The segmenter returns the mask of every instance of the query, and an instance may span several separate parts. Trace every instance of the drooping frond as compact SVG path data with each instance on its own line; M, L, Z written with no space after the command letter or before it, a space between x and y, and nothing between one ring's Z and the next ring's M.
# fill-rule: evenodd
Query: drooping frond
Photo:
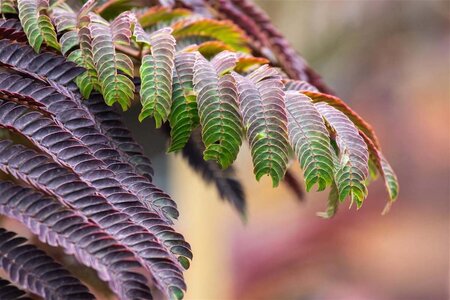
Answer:
M40 49L43 42L48 46L60 51L60 45L57 40L56 33L50 18L46 15L49 4L47 0L17 0L20 20L29 42L37 53Z
M395 200L397 199L399 191L399 185L397 177L393 169L384 156L380 154L381 162L381 169L390 198L390 200L383 211L383 214L387 213Z
M268 64L270 62L266 58L258 57L251 56L251 55L242 54L238 56L238 60L236 66L234 70L239 73L247 73L254 70L255 69L260 66Z
M198 45L193 45L189 48L185 49L187 51L188 49L194 51L197 51L201 53L205 58L209 59L213 57L223 51L233 51L232 47L229 46L225 43L221 41L213 40L215 41L207 41L202 43L197 46Z
M274 69L264 66L259 68L246 77L233 72L233 77L236 79L239 96L239 103L251 149L255 174L258 181L264 175L268 175L272 177L273 186L277 186L285 174L288 161L288 156L290 148L287 133L287 117L285 112L283 87L280 75Z
M60 56L47 52L40 54L34 53L31 47L14 42L7 39L0 40L0 64L9 66L17 71L21 72L25 75L35 74L35 76L40 76L48 81L55 82L59 84L68 84L83 72L83 68L77 67L72 63L66 61Z
M194 88L197 94L197 99L200 122L202 129L202 138L205 145L204 160L216 160L222 168L228 167L236 158L242 142L242 125L237 100L238 95L234 78L229 74L224 74L232 69L236 62L236 58L234 54L230 52L222 52L224 54L210 62L197 53L196 57L193 80L194 82Z
M150 36L151 54L143 56L142 63L140 69L141 85L140 92L142 109L138 119L141 121L150 116L154 117L157 129L166 121L170 113L172 102L172 78L174 66L175 52L175 40L171 34L171 28L166 28L155 32Z
M236 51L249 52L247 45L247 38L245 34L241 29L231 22L227 21L221 21L210 19L199 19L197 20L181 20L172 25L173 30L173 34L176 39L183 39L197 37L205 38L206 39L222 41Z
M324 118L336 135L336 140L339 151L339 168L335 175L335 179L339 192L339 200L343 201L347 196L351 196L351 204L356 203L357 207L361 207L363 201L367 195L367 188L365 182L368 176L368 161L369 155L367 146L363 139L359 134L358 130L346 115L333 107L325 103L316 103L315 106L319 112Z
M144 274L142 265L135 259L133 253L129 251L116 240L104 232L95 223L87 221L85 217L48 196L36 192L31 189L19 186L9 182L0 182L0 193L5 196L0 199L0 213L18 220L27 226L30 231L37 235L41 241L53 246L62 246L67 253L75 255L80 262L95 269L102 280L109 281L111 289L123 298L134 298L138 296L151 297L147 279L142 275L135 272L140 270ZM61 179L55 178L48 183L52 185L60 183ZM119 256L114 253L121 253Z
M82 17L81 15L77 15L71 7L66 3L58 3L51 7L51 11L52 21L55 25L57 32L60 33L67 31L73 31L76 33L78 17ZM61 44L63 44L61 40Z
M191 11L183 8L170 9L166 7L162 6L156 6L150 8L146 11L138 16L139 18L139 22L143 28L151 27L157 24L163 23L167 23L177 19L191 15Z
M130 191L138 193L142 198L142 202L150 208L158 211L166 218L170 216L177 218L178 214L176 206L170 198L152 185L147 179L134 176L126 166L122 166L117 170L117 162L113 159L112 155L116 154L112 149L110 150L107 145L97 144L102 142L102 136L92 139L92 134L86 135L81 132L78 137L93 149L101 149L93 153L97 159L106 159L111 162L106 166L112 173L108 176L117 178L122 182L126 182L126 186L130 188ZM44 98L38 100L45 104L48 101L52 101L54 105L47 108L58 109L57 102L61 103L60 108L64 102L67 108L65 111L57 110L51 112L56 114L61 122L65 124L78 124L75 122L84 122L81 124L86 124L82 115L82 112L74 108L71 102L72 108L69 109L67 99L61 96L58 101L55 94L50 96L44 94ZM58 152L45 144L40 144L40 138L45 138L45 136L34 136L30 131L29 138L45 151L49 151L54 157L58 157ZM50 133L55 133L56 130L62 133L58 136L53 134L55 138L52 143L62 142L61 138L67 140L69 136L60 128L55 124L51 126L55 129ZM62 159L61 163L64 163L67 167L77 169L74 164L77 163L78 156L72 158L74 161ZM0 83L0 89L2 85L5 87L18 80L10 76L7 80ZM117 181L110 181L108 187L118 189L119 187ZM54 124L51 120L46 119L44 125ZM90 159L82 152L82 159L92 160L92 156ZM128 200L136 206L135 197ZM76 145L75 141L71 141L71 144L66 142L66 147L70 145ZM33 89L26 92L30 96L34 94ZM102 166L101 162L97 161L93 166ZM10 103L6 103L5 109L10 109ZM21 116L17 114L13 116L17 118ZM27 111L22 106L22 112ZM7 121L11 123L14 119ZM80 131L75 131L76 134ZM91 179L87 178L88 182ZM80 129L78 125L76 128Z
M339 192L337 187L335 183L333 182L331 189L328 196L327 208L326 211L317 213L317 215L325 219L332 218L337 212L339 204Z
M103 1L98 1L98 4L94 11L101 16L107 20L113 19L123 12L125 11L146 9L150 5L156 5L159 3L167 6L160 6L164 8L169 5L174 5L172 0L159 0L161 1L153 0L105 0ZM164 3L166 2L171 2L173 3Z
M399 186L397 177L393 169L387 160L381 152L375 145L374 143L364 132L360 131L360 134L364 139L368 147L369 152L371 161L374 163L378 171L382 175L385 182L385 185L389 195L389 200L383 212L384 213L388 212L393 203L397 199L399 190Z
M297 92L288 91L285 98L288 121L288 131L291 143L297 156L304 174L307 192L311 189L314 184L318 184L318 190L323 190L332 184L333 180L333 164L331 152L331 147L328 132L321 116L315 107L310 98Z
M33 245L26 243L26 239L18 236L13 232L0 228L0 263L1 267L13 282L27 290L46 299L62 299L77 298L89 300L95 298L82 283L44 252Z
M68 60L72 61L86 69L86 71L75 80L84 98L88 98L94 88L96 90L101 90L98 71L96 70L93 53L91 30L87 25L90 21L87 15L79 18L77 31L69 31L64 34L61 39L63 52L66 55L76 44L79 40L79 49L72 52L67 56Z
M18 178L28 183L34 187L50 194L67 205L75 208L91 219L109 234L115 236L127 248L137 254L140 262L151 272L154 282L168 295L174 292L178 293L186 288L179 267L174 263L173 254L164 249L158 238L147 229L143 224L153 224L159 220L156 215L148 213L143 209L139 209L139 205L132 195L120 191L120 187L112 185L114 175L104 170L89 171L89 165L93 166L95 162L89 156L78 151L68 143L59 142L54 145L61 146L69 144L69 148L59 156L66 157L72 156L71 160L77 163L76 171L87 172L80 178L54 163L50 162L45 156L39 156L33 151L18 145L13 145L8 141L0 141L1 170ZM161 225L157 236L164 240L172 240L173 234ZM18 155L21 159L13 162L10 155ZM55 179L56 175L59 179L54 186L47 184ZM133 215L126 210L130 207L135 207ZM126 230L121 235L117 236L118 230ZM53 147L55 151L59 148Z
M195 53L178 53L175 58L175 63L173 75L172 106L170 112L169 118L171 130L171 144L168 150L169 152L182 150L188 141L192 131L199 125L199 119L197 105L197 99L193 85L193 74L196 57Z
M337 97L330 95L313 91L304 91L303 93L309 97L315 102L323 102L329 104L343 113L361 130L367 135L378 149L380 148L378 139L371 125L369 124L361 117L355 112L343 101Z
M114 22L111 25L96 15L90 14L91 22L88 27L92 38L91 44L94 64L98 73L98 77L101 90L107 104L111 105L117 102L122 106L123 110L127 110L131 104L131 102L134 98L134 84L130 78L133 76L134 68L133 63L129 57L116 51L115 46L116 43L128 43L131 36L131 31L123 30L123 26L118 26Z

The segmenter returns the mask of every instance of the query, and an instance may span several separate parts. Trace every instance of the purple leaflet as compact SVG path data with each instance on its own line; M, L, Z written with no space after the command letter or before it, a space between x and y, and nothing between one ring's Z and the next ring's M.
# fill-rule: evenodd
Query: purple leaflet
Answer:
M7 273L9 278L16 284L31 292L40 296L46 299L63 299L76 298L89 300L95 298L82 283L44 252L33 245L26 243L26 239L18 236L13 232L0 228L0 264L2 269Z
M0 197L0 213L21 222L42 241L50 245L63 247L66 253L73 254L79 261L87 266L92 267L98 272L101 279L109 282L111 289L122 298L132 298L143 297L147 299L151 297L147 278L138 273L145 274L143 267L135 258L133 253L128 250L94 223L89 221L82 215L49 197L30 189L8 182L0 181L0 194L4 196Z
M34 151L17 144L13 144L7 140L2 140L0 144L0 169L55 197L61 202L78 210L118 240L130 250L134 252L141 263L151 271L156 286L169 295L174 290L184 290L185 286L181 271L170 255L157 240L155 236L147 231L144 227L130 221L126 212L136 211L141 213L135 217L140 217L139 221L148 220L149 213L145 214L137 206L129 204L129 196L123 193L112 193L107 201L95 189L79 179L77 175L51 161L45 155L39 155ZM108 182L111 177L96 171L87 171L88 176L99 185L105 181ZM88 165L92 162L88 160L81 162ZM118 211L112 204L119 207Z
M7 280L3 279L0 278L0 299L9 300L30 300L32 299L28 297L25 292L19 289Z

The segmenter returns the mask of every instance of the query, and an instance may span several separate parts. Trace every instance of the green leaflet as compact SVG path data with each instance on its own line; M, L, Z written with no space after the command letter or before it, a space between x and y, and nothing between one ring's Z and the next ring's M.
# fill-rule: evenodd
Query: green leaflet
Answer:
M335 183L333 182L332 186L331 184L331 189L328 196L327 209L326 211L317 213L317 216L327 219L332 218L336 213L338 209L339 203L339 194L338 189Z
M175 40L171 34L171 28L164 28L153 33L150 37L151 51L151 55L144 55L140 69L141 83L141 88L140 93L141 97L142 109L138 119L141 121L150 116L154 117L157 129L166 121L170 113L172 98L172 78L174 65L175 47Z
M286 171L289 155L290 147L287 132L287 117L285 111L283 85L280 76L276 70L265 65L252 72L249 76L245 77L233 72L233 75L237 82L237 86L239 94L239 103L242 114L250 145L256 179L258 180L264 175L268 175L272 177L273 186L278 186Z
M73 30L74 31L69 31L65 33L61 36L60 42L61 46L61 52L65 55L66 55L72 50L77 47L80 43L79 37L77 32Z
M347 196L351 195L351 204L356 203L357 207L360 208L367 195L367 188L365 182L369 174L368 165L369 153L368 148L364 140L359 134L358 130L348 117L335 108L325 103L316 103L315 106L319 112L324 118L336 134L336 142L339 152L339 168L335 175L335 179L339 192L339 200L344 201Z
M204 152L204 160L216 160L222 168L227 168L236 159L242 140L242 128L241 119L237 103L237 94L236 85L232 76L228 74L222 75L230 68L226 67L230 64L236 64L236 58L233 53L227 52L211 62L209 62L197 52L194 68L194 89L197 94L197 99L200 122L202 126L202 137L206 148Z
M298 92L287 91L285 99L288 121L288 130L289 138L303 170L306 186L308 192L317 182L319 191L322 191L334 181L333 162L328 132L321 116L314 106L310 98Z
M0 0L0 14L15 14L17 13L16 4L14 0Z
M172 152L181 150L187 143L191 134L192 130L196 128L199 124L198 107L197 109L196 95L193 88L193 73L195 61L195 53L178 53L175 58L175 63L173 80L172 99L172 103L171 112L169 116L169 120L171 128L171 144L167 152Z
M37 53L39 51L43 42L44 42L50 47L60 50L60 47L57 39L55 30L51 22L49 17L45 15L48 5L45 1L39 1L39 6L37 0L18 0L19 18L24 30L30 44Z
M56 27L57 32L60 33L69 30L77 30L77 15L67 3L59 3L50 9L51 13L52 20Z
M38 9L36 1L30 0L18 0L19 18L21 22L22 26L30 44L36 52L39 52L41 46L43 41L43 37L40 33L38 21Z
M108 21L115 18L123 12L128 11L135 9L141 9L145 8L149 5L156 4L148 1L149 0L120 0L108 1L102 0L104 1L98 1L99 5L98 9L95 11Z
M86 68L86 71L76 79L77 86L79 87L81 93L84 98L88 98L93 89L101 91L101 87L99 82L98 75L94 61L92 46L92 41L90 28L86 26L81 28L78 32L78 36L80 49L78 49L70 53L68 60L72 61L85 68ZM63 48L65 50L71 46L69 45L68 47L67 42L63 42Z
M105 21L99 17L94 15L89 26L92 39L92 52L94 65L97 72L100 89L108 105L112 105L117 102L120 104L123 110L127 110L131 104L134 97L134 92L135 88L134 84L130 78L123 74L119 73L119 70L128 75L133 74L133 63L127 56L118 54L116 51L114 44L120 32L116 31ZM120 42L124 37L120 35Z
M39 29L40 29L44 42L49 46L57 50L60 50L61 48L58 42L55 30L53 26L49 17L45 15L40 15L38 18Z
M81 93L84 98L88 98L93 89L102 91L94 59L93 42L92 34L90 25L92 20L98 17L88 14L95 4L94 0L88 0L83 6L77 14L69 6L64 3L60 3L56 6L52 8L52 15L59 33L66 31L61 37L60 41L62 53L67 56L68 61L72 61L86 69L84 73L77 77L75 82L79 88ZM79 45L79 49L75 48Z
M147 28L155 25L161 23L166 23L177 19L183 17L189 16L192 12L186 9L180 8L171 9L161 6L155 6L150 8L139 17L139 21L143 28Z
M360 130L360 134L363 138L367 145L370 155L370 163L372 163L380 173L382 175L385 182L385 185L389 195L389 200L383 211L383 214L387 213L392 205L398 197L399 187L398 181L395 173L387 160L376 146L374 142L363 132Z
M234 50L247 53L251 51L247 46L247 41L248 39L245 33L237 26L232 22L225 20L220 21L211 19L195 19L193 20L187 19L185 20L181 20L172 25L173 30L173 35L178 39L194 38L195 37L204 38L222 41Z
M393 203L397 199L399 191L399 187L398 180L394 171L388 162L380 152L381 162L381 168L385 183L387 189L390 197L390 202L389 200L383 211L383 214L386 214L390 209Z
M342 100L338 97L318 92L312 86L303 84L303 93L312 99L314 103L322 102L326 103L345 114L355 125L358 128L364 132L372 141L378 149L380 148L378 139L371 125L369 124L360 116L354 111Z
M132 17L131 15L132 21L133 32L132 36L133 40L142 47L147 46L151 46L150 43L150 36L143 28L139 23L134 15Z

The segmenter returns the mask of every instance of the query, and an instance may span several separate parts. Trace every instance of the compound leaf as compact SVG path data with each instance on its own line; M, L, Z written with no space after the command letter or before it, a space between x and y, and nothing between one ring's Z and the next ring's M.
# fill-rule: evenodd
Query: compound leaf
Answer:
M297 92L290 91L286 93L285 101L288 119L288 131L291 143L297 156L304 173L307 191L309 191L314 184L318 183L318 190L323 190L333 182L333 164L329 134L322 118L312 102L310 98Z
M150 116L154 117L157 129L166 121L169 115L172 102L172 78L174 65L175 49L175 40L171 33L172 29L168 27L155 32L150 36L151 54L144 56L142 62L140 69L141 85L140 93L141 97L142 109L138 119L141 121Z

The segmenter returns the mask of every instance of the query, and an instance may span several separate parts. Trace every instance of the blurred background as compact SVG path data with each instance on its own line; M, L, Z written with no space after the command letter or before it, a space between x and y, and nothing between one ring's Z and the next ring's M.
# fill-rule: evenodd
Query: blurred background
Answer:
M199 300L258 299L356 299L448 299L449 267L450 106L450 1L382 1L354 1L342 0L298 1L266 0L257 2L309 63L342 98L375 127L386 155L396 171L400 181L400 197L388 215L380 216L387 198L382 179L370 185L368 198L360 211L343 204L335 219L325 221L315 214L325 209L327 193L309 193L305 203L298 203L284 187L272 189L269 180L254 181L249 151L242 151L237 162L238 176L244 183L249 203L247 224L243 223L236 212L226 203L220 201L214 189L205 185L186 165L181 158L172 155L167 162L160 160L156 175L168 170L167 177L159 176L160 184L169 188L171 194L179 203L181 216L177 226L191 244L195 256L190 270L186 272L189 289L185 298ZM298 166L292 167L300 174Z

